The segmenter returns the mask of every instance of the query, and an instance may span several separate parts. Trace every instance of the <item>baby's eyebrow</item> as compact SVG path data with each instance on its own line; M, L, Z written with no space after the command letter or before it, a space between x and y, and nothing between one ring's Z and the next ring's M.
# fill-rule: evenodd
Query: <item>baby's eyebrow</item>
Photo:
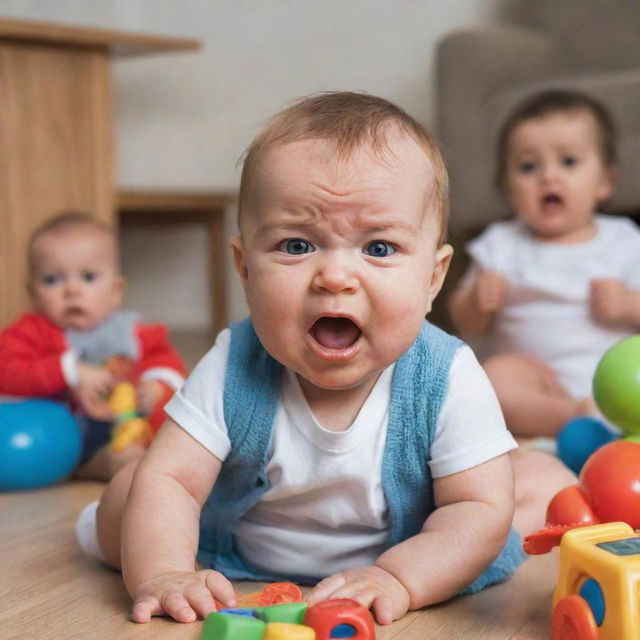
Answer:
M281 218L270 219L259 224L257 228L258 233L265 233L274 229L292 229L312 227L317 223L312 217L298 218L300 217L279 217Z
M371 224L367 226L363 225L367 232L374 234L378 233L382 233L394 230L401 230L409 233L412 235L417 235L418 231L415 226L408 223L402 220L389 220L382 223Z

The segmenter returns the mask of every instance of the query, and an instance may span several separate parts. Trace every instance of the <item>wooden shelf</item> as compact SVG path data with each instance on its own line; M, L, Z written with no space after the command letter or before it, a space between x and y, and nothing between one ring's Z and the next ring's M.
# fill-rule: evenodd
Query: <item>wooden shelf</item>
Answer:
M114 222L116 206L114 157L112 64L114 56L197 50L200 45L196 40L49 23L0 18L0 146L2 153L0 164L0 273L12 275L0 279L0 327L31 306L25 284L28 278L25 255L31 232L47 218L64 211L85 211L110 224Z
M200 49L200 42L191 39L151 34L141 34L123 31L65 25L56 23L29 21L0 18L0 40L25 41L25 42L85 48L107 49L113 55L120 56L192 50Z
M212 192L206 191L160 190L138 189L121 189L117 195L117 205L119 210L124 210L129 212L154 210L155 211L170 211L181 210L204 211L216 208L224 208L237 201L237 193L230 191L218 191Z
M209 237L209 246L208 267L211 291L212 338L225 327L228 321L225 263L226 245L224 229L224 214L227 208L237 200L237 195L233 192L172 191L156 190L129 190L121 190L116 196L118 220L122 226L133 225L154 225L163 224L180 225L192 223L201 224L206 227Z

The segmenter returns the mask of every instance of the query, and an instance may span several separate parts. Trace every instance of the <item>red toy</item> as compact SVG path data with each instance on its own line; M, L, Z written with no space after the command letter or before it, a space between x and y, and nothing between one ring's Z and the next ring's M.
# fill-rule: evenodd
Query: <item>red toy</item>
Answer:
M266 586L260 591L242 595L238 595L237 600L236 608L252 608L297 602L301 602L303 598L302 592L298 586L290 582L275 582ZM225 605L215 599L215 605L218 610L225 609Z
M316 640L329 640L333 637L348 637L354 640L375 640L375 635L372 618L367 608L354 600L344 598L329 600L319 603L308 608L304 618L304 624L316 630ZM336 628L339 629L343 626L346 632L348 630L349 635L341 636L336 633Z
M606 445L595 451L586 462L580 474L580 483L561 490L551 501L547 510L547 524L544 529L525 537L523 547L528 554L546 553L559 544L562 536L569 529L608 522L625 522L635 529L640 529L640 444L629 441L617 441Z

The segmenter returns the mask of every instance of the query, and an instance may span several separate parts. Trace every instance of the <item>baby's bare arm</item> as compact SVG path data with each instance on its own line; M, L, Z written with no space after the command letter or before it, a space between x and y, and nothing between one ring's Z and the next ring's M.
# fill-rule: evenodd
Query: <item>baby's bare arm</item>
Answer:
M125 585L133 600L133 620L146 623L152 616L166 614L181 622L194 621L198 615L203 617L214 608L213 596L227 604L232 604L234 600L233 588L228 580L216 571L196 571L195 559L198 543L200 511L216 480L222 463L171 420L167 422L159 432L136 471L128 498L122 525L122 568Z
M448 301L448 306L451 317L456 328L464 334L480 335L486 332L491 324L495 315L504 305L507 289L507 283L503 276L496 272L473 269L473 275L458 286L451 295Z
M590 303L593 316L598 320L606 324L625 327L635 331L640 327L640 292L628 289L623 282L612 279L595 279L591 281L591 290Z
M410 609L416 609L445 600L455 595L483 572L501 551L508 537L513 517L514 503L512 466L506 454L469 470L434 481L434 486L437 508L426 521L421 533L391 548L380 556L373 567L352 569L330 577L320 583L307 597L310 602L336 597L350 597L373 609L379 624L387 624L400 617Z

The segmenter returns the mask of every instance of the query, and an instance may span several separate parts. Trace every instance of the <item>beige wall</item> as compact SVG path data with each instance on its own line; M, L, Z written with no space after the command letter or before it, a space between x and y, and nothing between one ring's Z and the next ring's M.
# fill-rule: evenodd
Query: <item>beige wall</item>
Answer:
M433 60L434 45L445 32L467 25L491 23L499 13L499 0L97 0L0 0L0 15L196 37L204 44L203 51L116 61L118 178L122 186L211 189L236 187L239 173L236 163L246 145L269 115L297 96L323 90L362 90L394 100L427 125L434 121ZM158 229L145 232L127 231L123 239L124 264L129 277L128 302L150 319L160 320L180 329L207 325L209 312L206 296L205 244L201 229L192 226L181 231ZM236 278L230 278L232 319L240 318L246 312Z

